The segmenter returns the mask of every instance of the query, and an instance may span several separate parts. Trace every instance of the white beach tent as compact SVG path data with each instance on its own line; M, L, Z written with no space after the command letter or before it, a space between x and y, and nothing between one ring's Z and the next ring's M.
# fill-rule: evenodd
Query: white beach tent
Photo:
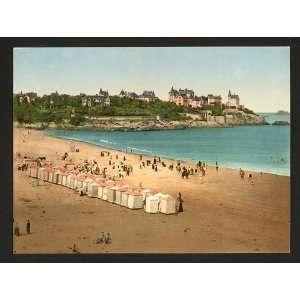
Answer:
M108 188L107 195L107 200L110 202L115 203L116 201L116 190L120 189L119 188L118 186L112 186Z
M37 166L31 166L30 171L30 176L36 178L37 178L38 172L38 170Z
M122 193L127 191L128 190L128 186L117 186L116 189L116 194L115 203L119 205L121 205L121 203Z
M88 188L88 184L94 181L90 178L86 178L83 182L83 184L82 188L84 193L87 193Z
M145 203L147 196L151 195L151 190L149 189L145 189L141 191L142 196L143 194L143 199L144 203Z
M70 182L70 186L68 186L72 189L76 189L75 180L76 180L76 176L77 175L73 174L71 176Z
M127 191L121 193L121 201L120 205L122 206L126 206L127 208L128 204L128 197L131 192L132 191L127 190Z
M38 179L43 179L43 171L46 169L44 168L38 168L38 177L37 175Z
M48 176L48 180L51 184L53 182L54 172L54 170L50 168L49 171Z
M168 214L175 214L176 212L176 199L171 196L172 195L166 194L162 196L161 195L159 209L161 213Z
M159 213L159 207L160 199L159 197L155 195L150 195L152 196L148 196L146 199L145 211L148 213Z
M144 207L143 195L139 192L138 191L134 191L128 194L128 202L127 207L131 209L139 209Z
M59 170L57 170L54 172L54 176L53 183L58 184L59 180L59 177L61 173Z
M108 191L112 186L113 185L109 185L105 184L107 185L103 186L102 194L102 198L103 200L108 201Z
M73 174L66 172L67 177L66 175L66 181L64 185L68 187L68 188L71 187L71 178Z
M98 188L99 184L92 182L94 183L89 184L88 187L88 196L90 197L94 197L95 199L98 195Z
M58 180L57 184L62 185L63 172L61 170L58 174Z
M75 189L82 189L84 180L85 180L85 176L83 175L77 175L75 180L74 183Z
M71 175L66 172L62 174L62 184L63 186L67 186L67 177Z
M48 181L49 179L49 173L50 169L49 168L45 168L44 172L43 173L43 179L44 181Z
M107 185L104 183L100 184L98 186L98 197L99 199L103 199L103 188Z
M31 166L29 165L27 166L26 175L29 176L30 176L30 174Z

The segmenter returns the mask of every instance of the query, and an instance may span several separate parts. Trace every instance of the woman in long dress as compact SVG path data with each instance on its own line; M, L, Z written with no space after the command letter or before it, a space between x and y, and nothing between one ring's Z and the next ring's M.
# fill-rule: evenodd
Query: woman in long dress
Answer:
M179 191L177 198L177 213L183 212L183 200L180 192Z

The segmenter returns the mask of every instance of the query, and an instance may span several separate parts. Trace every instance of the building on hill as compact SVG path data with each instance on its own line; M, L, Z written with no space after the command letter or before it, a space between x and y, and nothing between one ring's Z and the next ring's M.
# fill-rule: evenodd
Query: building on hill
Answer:
M105 91L101 88L99 91L99 93L95 95L84 95L82 99L82 105L84 106L88 106L90 107L96 105L104 105L109 106L110 104L110 99L108 91Z
M175 103L178 106L192 106L192 102L195 98L195 96L194 91L186 88L177 90L172 87L174 86L172 86L170 91L169 92L169 102ZM198 102L195 102L194 105L198 105Z
M221 105L222 103L222 97L219 95L217 96L210 94L208 96L208 105L211 106Z
M148 102L152 102L159 99L158 98L157 96L156 98L154 91L145 91L136 99L144 101L150 103Z
M131 99L135 100L133 99L137 99L140 97L134 92L127 92L122 89L119 95L120 98L126 98Z
M16 95L16 97L19 103L31 103L35 101L37 97L37 93L33 92L30 92L24 93L21 91L20 93Z
M228 100L226 104L226 107L235 108L240 108L240 100L239 95L235 94L232 94L230 90L229 91L228 96Z
M169 102L175 103L178 106L182 106L196 108L202 108L208 105L209 105L209 98L204 96L196 96L193 90L185 88L186 89L181 89L177 90L173 88L173 85L171 89L169 92ZM216 98L213 102L211 98L210 105L218 104L219 103L217 102L222 100L222 98ZM209 95L210 96L216 97L220 97L221 96L217 96Z

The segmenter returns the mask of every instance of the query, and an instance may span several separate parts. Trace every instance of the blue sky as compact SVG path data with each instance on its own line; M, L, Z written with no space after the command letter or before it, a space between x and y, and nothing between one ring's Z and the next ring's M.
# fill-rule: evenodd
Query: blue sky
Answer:
M258 112L269 112L281 109L290 110L290 59L288 47L211 47L117 48L14 48L14 92L36 91L40 95L46 94L56 91L60 93L77 94L81 93L96 94L101 86L112 94L118 94L122 88L128 91L134 91L141 94L143 90L154 90L157 96L164 100L168 100L168 92L172 85L176 88L189 88L194 90L197 95L219 94L226 99L229 90L240 95L241 103Z

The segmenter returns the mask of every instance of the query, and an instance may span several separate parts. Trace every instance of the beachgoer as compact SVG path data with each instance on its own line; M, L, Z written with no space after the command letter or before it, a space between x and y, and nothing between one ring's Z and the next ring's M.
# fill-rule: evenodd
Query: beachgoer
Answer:
M31 232L31 225L29 220L27 220L26 229L27 234L30 234Z
M73 245L72 252L75 253L79 253L79 252L75 243Z
M112 238L111 237L110 232L108 232L105 238L105 242L106 244L110 244L112 242Z
M18 225L18 223L16 223L14 232L15 234L15 236L20 236L20 229Z
M183 201L181 193L179 191L177 198L177 213L183 212Z

